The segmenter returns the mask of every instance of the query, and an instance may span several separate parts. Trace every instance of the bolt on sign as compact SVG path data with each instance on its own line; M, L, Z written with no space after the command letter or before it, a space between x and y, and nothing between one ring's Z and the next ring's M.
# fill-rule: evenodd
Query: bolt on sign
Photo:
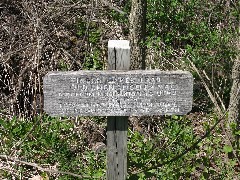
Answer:
M64 72L51 72L46 75L43 80L44 94L44 108L47 113L53 116L124 116L163 115L170 115L172 114L181 115L185 114L191 110L192 104L193 80L192 76L189 72L179 71L140 70L136 70L134 71L86 71Z

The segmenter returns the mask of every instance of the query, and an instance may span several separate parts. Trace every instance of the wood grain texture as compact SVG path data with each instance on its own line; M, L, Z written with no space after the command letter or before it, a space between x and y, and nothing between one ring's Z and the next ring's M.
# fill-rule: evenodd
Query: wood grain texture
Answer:
M127 176L127 141L128 121L128 117L120 116L107 117L107 180L125 180ZM111 40L108 44L108 70L129 70L130 66L130 52L129 41L123 40L119 41Z
M122 117L110 116L112 117L108 117L107 122L107 179L110 180L122 180L126 179L127 175L127 139L128 121L128 117Z
M128 116L132 115L136 116L149 115L153 115L176 114L180 115L185 114L190 111L192 106L193 80L192 76L189 72L179 71L170 71L148 70L143 71L139 70L133 71L88 71L66 72L54 72L47 74L44 78L44 111L53 116Z
M125 40L110 40L108 43L108 70L129 70L130 68L130 50L129 41Z

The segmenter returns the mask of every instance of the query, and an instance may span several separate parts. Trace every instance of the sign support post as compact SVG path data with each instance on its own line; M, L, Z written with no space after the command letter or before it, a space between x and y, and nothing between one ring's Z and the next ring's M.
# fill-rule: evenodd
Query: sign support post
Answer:
M127 142L128 120L128 116L109 116L107 119L107 180L125 180L127 176ZM130 52L129 41L123 40L110 40L108 43L108 70L129 70L130 66Z

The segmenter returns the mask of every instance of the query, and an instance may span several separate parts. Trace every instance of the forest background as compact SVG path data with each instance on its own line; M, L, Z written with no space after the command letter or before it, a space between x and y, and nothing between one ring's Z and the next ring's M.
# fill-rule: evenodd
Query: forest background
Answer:
M180 116L129 117L128 160L128 179L239 179L240 164L239 151L240 97L239 22L240 2L236 0L146 0L57 0L0 0L0 142L0 179L26 179L36 177L44 179L104 179L106 175L106 117L53 118L43 113L42 106L43 102L42 81L43 76L49 71L94 70L101 70L106 69L107 55L107 42L111 39L130 39L132 58L131 69L189 70L194 76L194 88L193 109L188 115Z

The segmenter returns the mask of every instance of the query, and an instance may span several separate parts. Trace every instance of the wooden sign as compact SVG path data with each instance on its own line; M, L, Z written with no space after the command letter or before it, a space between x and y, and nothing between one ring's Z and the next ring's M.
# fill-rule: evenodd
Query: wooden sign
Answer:
M185 114L191 110L192 106L193 84L193 77L189 72L181 71L138 70L134 71L86 71L64 72L51 72L46 75L43 80L44 94L44 109L49 115L56 116L124 116L163 115L173 115L171 114L181 115Z
M128 116L132 115L137 116L150 115L173 115L171 114L181 115L185 114L191 110L192 106L193 84L193 77L189 72L181 71L140 70L130 71L130 50L129 41L125 40L110 40L108 43L108 71L86 71L64 72L51 72L46 75L43 80L44 104L44 109L47 114L54 116L108 116L107 121L107 180L125 180L127 177L127 142Z

